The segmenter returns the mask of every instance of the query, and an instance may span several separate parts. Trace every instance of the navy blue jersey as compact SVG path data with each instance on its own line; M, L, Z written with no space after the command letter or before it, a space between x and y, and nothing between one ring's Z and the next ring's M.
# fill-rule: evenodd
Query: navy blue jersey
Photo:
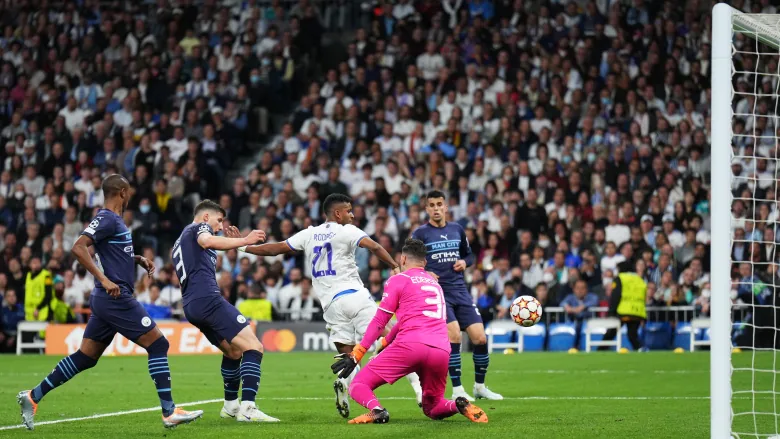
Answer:
M174 245L172 251L172 257L176 273L181 283L183 303L185 305L193 300L204 297L214 297L220 295L220 291L216 278L216 268L217 254L215 250L203 248L197 241L200 234L207 233L213 235L213 229L206 223L193 223L186 226Z
M427 251L427 261L426 270L434 273L439 276L438 282L442 287L446 299L455 303L473 303L465 282L463 272L456 272L452 267L458 260L463 259L468 265L472 265L474 259L463 228L457 223L447 222L443 228L435 227L428 223L418 228L412 233L412 237L425 243Z
M85 230L81 234L91 238L95 249L97 265L107 278L118 286L122 295L133 295L135 277L136 271L135 267L134 252L131 233L120 216L108 209L101 209ZM93 295L100 293L107 294L101 283L96 278Z

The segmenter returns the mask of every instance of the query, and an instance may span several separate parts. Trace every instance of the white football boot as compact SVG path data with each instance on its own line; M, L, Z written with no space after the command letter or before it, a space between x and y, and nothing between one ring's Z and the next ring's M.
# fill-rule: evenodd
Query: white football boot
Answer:
M483 384L479 384L475 383L473 390L474 397L477 399L498 400L503 400L503 396L490 390Z
M450 399L454 400L458 398L458 397L462 397L471 402L476 401L473 397L466 393L466 392L463 386L461 385L462 386L453 387L452 392L452 398Z
M240 408L236 417L237 422L280 422L279 419L270 416L259 410L253 401L244 401L240 403Z
M232 401L225 400L222 408L220 414L220 418L235 418L240 410L240 404L237 398L236 400L230 400Z

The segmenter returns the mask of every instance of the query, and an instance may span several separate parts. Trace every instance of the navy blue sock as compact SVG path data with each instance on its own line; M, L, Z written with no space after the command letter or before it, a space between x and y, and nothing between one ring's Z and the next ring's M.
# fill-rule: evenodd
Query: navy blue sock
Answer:
M171 377L167 355L169 343L165 337L160 337L148 347L146 349L148 353L148 367L149 373L156 387L163 415L167 417L173 413L175 406L172 395L171 382Z
M461 380L461 356L460 352L461 344L459 343L451 343L451 352L449 362L449 373L453 387L457 387L462 385Z
M243 357L240 369L240 374L242 383L242 402L247 401L255 401L256 395L259 387L259 383L261 375L261 363L263 355L262 353L256 350L250 350L243 353Z
M486 344L482 345L475 345L473 352L473 357L475 372L475 383L480 384L484 384L485 380L485 376L489 365L489 355L488 348Z
M79 350L74 353L62 359L55 367L49 375L32 390L32 398L34 402L38 403L48 392L70 380L78 373L93 367L97 364L97 360L91 358Z
M227 357L223 356L221 367L221 371L224 383L224 392L226 401L232 401L237 399L241 380L240 367L241 363L241 359L234 360Z

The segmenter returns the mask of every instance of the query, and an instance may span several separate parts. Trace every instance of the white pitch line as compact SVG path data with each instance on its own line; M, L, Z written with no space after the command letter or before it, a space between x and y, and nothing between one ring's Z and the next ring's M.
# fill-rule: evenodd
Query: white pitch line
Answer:
M581 401L585 400L596 401L637 401L660 400L710 400L709 396L591 396L529 396L527 397L505 397L504 400L521 400L525 401L529 400L542 401ZM159 406L153 407L99 414L87 416L38 422L35 423L36 426L47 425L87 420L149 412L160 410ZM260 401L266 401L270 400L277 401L331 401L332 397L283 397L277 398L260 399ZM178 404L178 407L194 406L219 402L223 402L223 399L211 399ZM0 431L25 428L23 424L7 426L0 426ZM412 400L415 398L407 397L383 397L382 400ZM733 398L736 399L749 399L749 396L744 398Z
M36 422L35 426L55 424L61 423L95 419L107 417L126 415L160 410L159 405L154 407L107 413L91 415L82 417L61 419L48 421ZM218 402L222 402L224 399L213 399L211 400L205 400L186 403L176 405L182 407L205 404ZM26 427L22 424L19 425L5 426L0 427L0 431L24 428Z

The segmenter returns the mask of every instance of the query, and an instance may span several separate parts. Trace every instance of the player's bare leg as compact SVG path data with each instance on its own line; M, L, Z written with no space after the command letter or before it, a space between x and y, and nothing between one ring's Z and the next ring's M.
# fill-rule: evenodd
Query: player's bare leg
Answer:
M236 349L242 353L242 362L240 368L240 372L242 384L242 399L236 420L239 422L279 422L279 420L264 413L258 409L255 403L256 395L258 391L261 372L260 367L263 355L263 346L257 338L251 326L246 326L230 342L231 348Z
M34 430L34 417L37 412L39 402L48 392L70 380L78 373L96 365L108 345L84 338L77 352L61 360L50 374L34 389L21 391L17 395L17 402L20 406L22 422L28 430Z
M485 378L489 364L489 355L484 326L482 323L475 323L467 326L466 331L474 347L473 357L475 372L475 383L473 389L473 395L475 399L503 400L503 396L488 389L485 385Z
M236 418L240 408L240 402L238 398L238 394L241 380L240 373L240 368L243 352L239 349L232 346L223 339L218 347L223 353L223 357L221 367L221 373L223 377L224 387L224 401L223 406L220 412L220 417L225 418Z
M171 375L167 358L169 343L157 326L137 339L135 343L147 350L148 356L148 365L149 373L157 389L157 393L163 410L162 421L165 428L174 428L180 425L189 423L201 418L203 414L202 410L187 411L174 405L171 389Z
M335 401L337 410L340 416L347 419L350 415L350 404L349 387L352 381L355 377L360 369L359 364L350 376L344 379L339 378L335 380L333 386L336 400ZM354 348L354 345L348 345L336 342L334 344L339 353L351 353Z
M451 352L449 362L449 373L452 384L452 399L454 400L459 397L465 398L469 401L474 401L474 398L467 393L461 382L461 358L460 351L462 339L460 325L457 321L453 321L447 324L448 335L451 346Z

